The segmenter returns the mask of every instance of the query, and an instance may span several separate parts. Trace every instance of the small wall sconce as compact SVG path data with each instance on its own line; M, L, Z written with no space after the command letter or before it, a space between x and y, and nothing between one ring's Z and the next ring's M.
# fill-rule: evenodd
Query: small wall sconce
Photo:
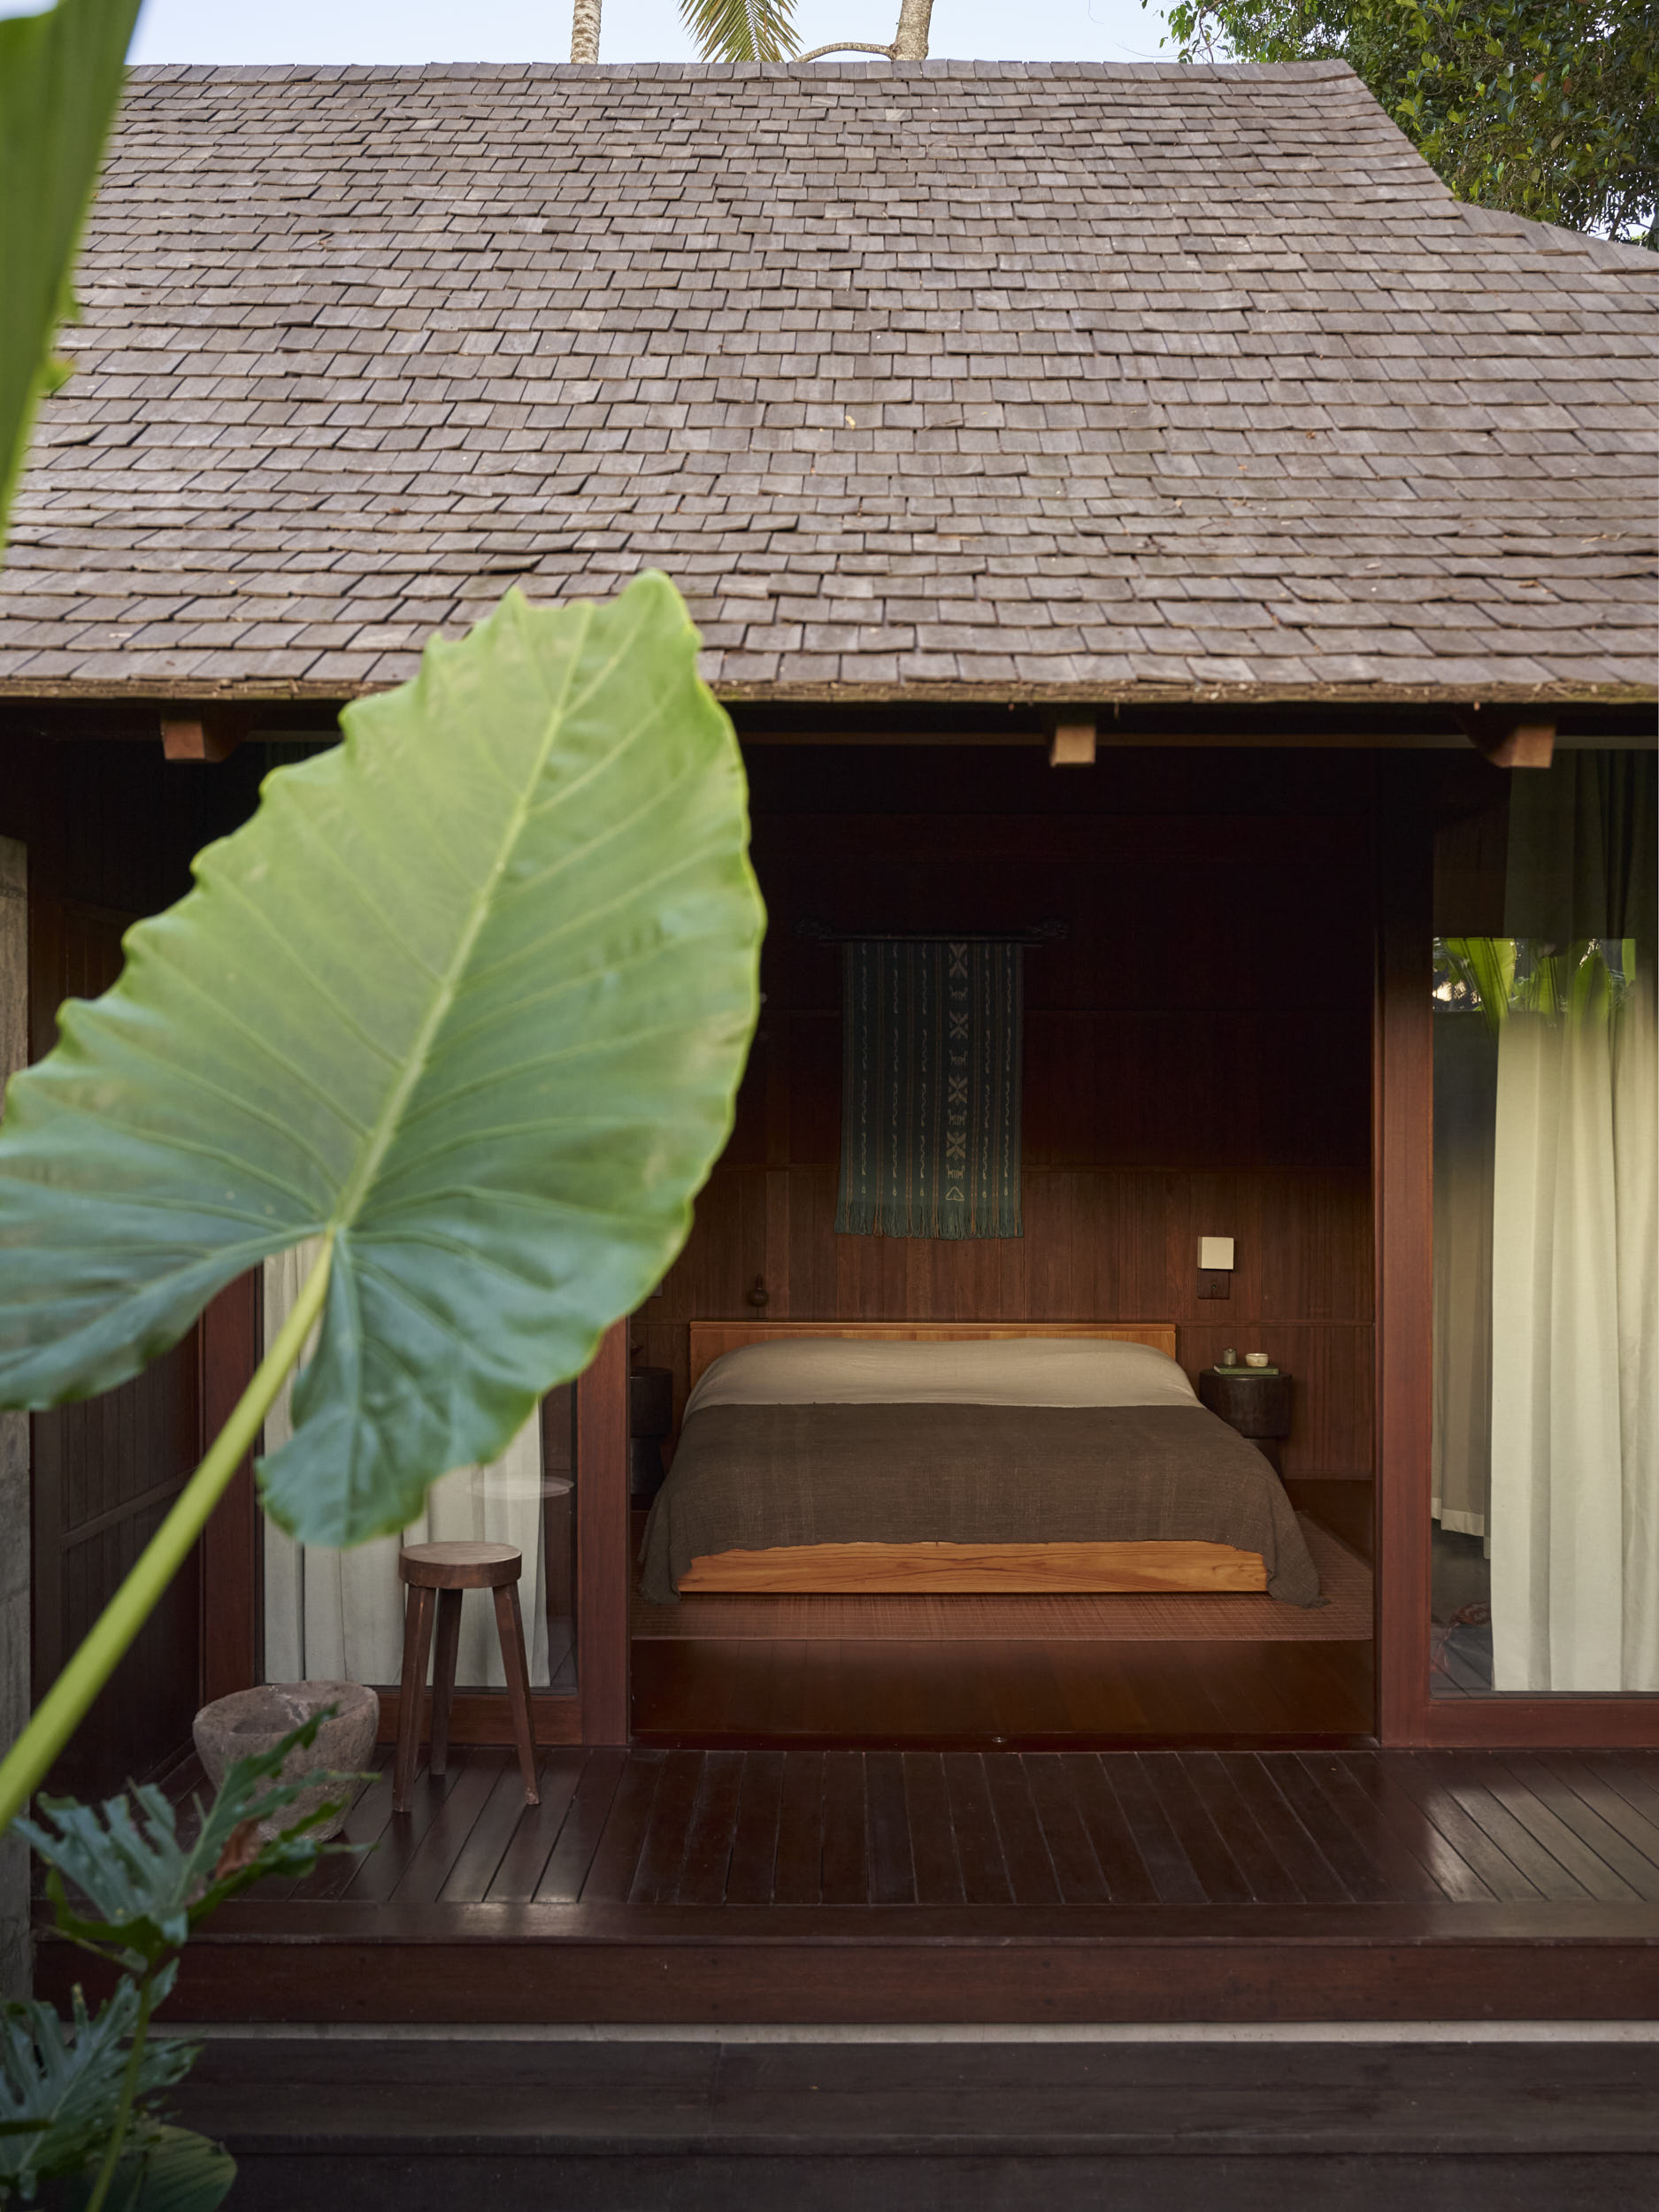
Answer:
M1197 1295L1200 1299L1225 1300L1230 1298L1232 1272L1234 1267L1234 1240L1230 1237L1204 1236L1200 1239L1198 1284Z

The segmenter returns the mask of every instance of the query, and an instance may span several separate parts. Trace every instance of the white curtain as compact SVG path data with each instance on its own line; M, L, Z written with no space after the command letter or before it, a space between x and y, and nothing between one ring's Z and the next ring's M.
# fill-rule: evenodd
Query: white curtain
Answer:
M337 1679L375 1685L396 1684L401 1674L404 1593L396 1571L400 1543L471 1538L510 1542L524 1554L520 1590L531 1683L542 1687L549 1682L541 1513L542 1461L539 1409L500 1460L485 1469L464 1468L443 1477L428 1492L425 1515L400 1538L384 1538L344 1553L297 1545L267 1518L265 1523L265 1669L267 1680ZM468 1592L464 1598L457 1682L470 1686L504 1686L492 1602L486 1592ZM310 1242L265 1263L265 1333L267 1348L283 1324L315 1256L316 1245ZM287 1383L265 1422L265 1448L273 1451L292 1434Z
M1550 790L1515 776L1509 920L1516 933L1566 945L1590 938L1625 940L1634 957L1632 987L1578 1015L1509 1012L1499 1044L1494 1176L1491 1559L1494 1686L1498 1691L1659 1691L1659 1024L1655 1024L1652 905L1654 817L1652 764L1599 757L1563 763Z

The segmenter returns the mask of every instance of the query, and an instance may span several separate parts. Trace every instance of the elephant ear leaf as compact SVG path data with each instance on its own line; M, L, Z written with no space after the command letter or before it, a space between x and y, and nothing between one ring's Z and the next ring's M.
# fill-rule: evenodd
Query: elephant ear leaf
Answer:
M645 574L613 602L535 611L515 591L463 641L430 643L413 682L345 710L343 745L267 778L254 818L197 857L194 891L127 933L124 974L101 1000L65 1008L57 1049L12 1084L0 1144L0 1405L42 1406L111 1387L180 1337L211 1294L262 1258L315 1235L333 1241L318 1349L294 1391L295 1434L263 1467L267 1507L302 1541L344 1547L407 1525L439 1474L499 1455L543 1392L586 1365L603 1329L647 1294L685 1240L692 1199L725 1141L756 1014L763 910L747 858L746 787L731 724L695 673L696 635L667 580Z
M139 0L61 0L47 12L0 21L0 540L41 393L61 379L50 358L54 333L70 313L72 264L120 92L125 53L137 17Z

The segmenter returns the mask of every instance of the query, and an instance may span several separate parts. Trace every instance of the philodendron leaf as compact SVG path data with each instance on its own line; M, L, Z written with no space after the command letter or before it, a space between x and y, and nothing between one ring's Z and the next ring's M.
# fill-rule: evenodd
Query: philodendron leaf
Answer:
M237 2174L234 2161L222 2147L198 2134L170 2124L150 2125L139 2132L131 2154L123 2157L104 2202L104 2212L216 2212L229 2193ZM84 2179L67 2193L65 2212L80 2212L89 2200L91 2181Z
M725 1141L756 1013L763 911L747 857L746 790L732 726L695 672L695 634L667 580L645 574L612 603L535 611L515 591L462 642L429 644L414 682L345 710L343 746L268 777L255 818L197 858L196 888L174 909L129 931L124 974L100 1001L65 1008L58 1048L12 1084L0 1143L0 1404L37 1407L110 1388L179 1339L211 1294L267 1255L322 1233L334 1243L318 1352L294 1390L295 1435L262 1470L270 1511L302 1541L342 1547L405 1527L436 1476L500 1455L544 1391L586 1366L605 1326L643 1298L684 1242L693 1196Z
M0 534L41 389L58 380L50 353L54 333L68 312L73 261L121 86L124 59L140 0L59 0L48 12L0 20Z
M42 2177L69 2175L94 2162L110 2139L139 2008L139 1990L134 1983L124 1978L96 2016L89 2016L79 1986L73 1993L73 2018L66 2025L50 2007L34 2000L0 2008L0 2197L14 2188L29 2197ZM196 2046L150 2038L142 2055L134 2094L140 2103L185 2078L196 2055ZM174 1970L170 1965L153 1985L157 2002L170 1990Z

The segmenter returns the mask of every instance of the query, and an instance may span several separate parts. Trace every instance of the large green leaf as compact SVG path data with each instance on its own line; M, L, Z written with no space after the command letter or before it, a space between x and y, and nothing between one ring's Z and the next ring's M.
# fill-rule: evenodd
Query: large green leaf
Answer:
M211 1294L264 1256L320 1232L335 1240L319 1348L294 1392L295 1435L264 1467L268 1507L303 1541L344 1546L407 1525L437 1475L500 1453L545 1390L586 1365L604 1327L642 1299L684 1241L692 1198L724 1142L755 1017L762 908L748 862L744 780L731 725L695 672L695 635L668 580L647 574L611 603L535 611L515 591L463 642L429 644L413 683L346 710L344 745L268 778L257 817L196 861L196 887L177 907L128 933L125 972L101 1001L65 1009L57 1050L12 1083L0 1148L0 1404L41 1406L111 1387L179 1338Z
M119 93L125 58L140 0L59 0L49 13L0 21L0 539L41 390L48 380L53 337L69 309L73 261Z

